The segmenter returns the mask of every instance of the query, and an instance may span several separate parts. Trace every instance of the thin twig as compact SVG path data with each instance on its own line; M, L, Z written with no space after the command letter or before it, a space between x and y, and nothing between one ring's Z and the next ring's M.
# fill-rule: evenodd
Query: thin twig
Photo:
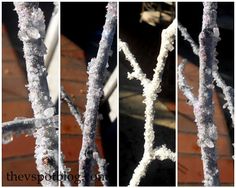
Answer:
M88 66L88 84L87 99L85 115L83 134L82 145L79 158L79 174L80 186L86 186L90 185L91 177L91 169L93 157L93 154L95 146L95 140L96 124L98 109L101 97L103 92L104 72L108 63L108 60L110 52L111 46L116 29L117 19L117 2L109 2L107 6L107 11L105 24L103 28L102 36L96 58L92 59Z
M63 86L61 89L61 99L65 101L67 104L69 108L71 113L75 118L77 122L81 129L82 131L83 129L83 121L82 116L75 104L74 104L68 94L64 91Z
M66 187L70 187L71 185L71 184L68 178L70 176L68 176L71 169L66 167L64 164L64 156L62 152L61 151L60 164L60 175L62 175L62 177L63 177L61 181L62 181L63 185Z
M105 159L101 158L101 157L98 151L97 147L95 147L94 150L93 158L96 162L98 166L98 169L100 173L101 178L100 178L102 183L104 186L108 186L109 184L107 178L107 164ZM64 90L65 89L61 88L61 99L65 101L67 104L70 110L70 111L75 118L77 122L80 127L80 128L83 133L83 123L81 115L78 109L69 96Z
M152 160L157 159L161 160L168 159L175 161L175 154L165 147L165 146L154 148L154 142L155 136L153 128L154 112L154 103L157 97L157 93L161 93L161 85L162 77L165 65L169 52L173 50L174 41L175 37L176 29L176 19L169 25L170 26L162 31L162 39L160 51L157 59L157 63L156 67L154 71L153 79L150 81L142 71L139 65L132 54L129 50L127 44L121 41L120 41L119 45L125 56L131 63L132 68L133 66L133 73L129 74L128 78L130 79L135 78L140 81L143 88L143 93L144 99L143 103L145 104L145 122L144 129L145 127L144 138L144 153L142 158L135 170L130 181L129 186L138 186L140 182L142 177L145 176L147 169L149 165Z
M10 132L12 135L27 134L32 134L39 125L52 126L50 127L58 128L58 116L56 115L49 118L43 118L39 119L33 118L15 118L13 121L5 122L2 124L2 135L4 139L4 136L9 134Z

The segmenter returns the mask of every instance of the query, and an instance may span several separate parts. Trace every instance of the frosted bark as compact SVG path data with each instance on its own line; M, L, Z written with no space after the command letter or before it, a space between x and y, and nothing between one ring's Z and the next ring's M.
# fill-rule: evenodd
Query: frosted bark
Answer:
M169 159L175 161L175 154L168 149L164 146L159 147L154 149L154 142L155 136L153 127L154 115L154 103L157 97L157 93L161 93L161 85L162 77L167 57L168 57L168 53L174 49L174 44L176 29L176 19L169 25L170 26L162 31L162 38L160 50L157 60L157 63L154 73L152 81L148 79L141 69L135 58L130 51L126 43L120 40L119 47L120 51L123 51L126 57L130 62L133 68L133 72L128 74L128 78L131 79L135 78L140 81L143 88L143 93L144 99L143 103L145 104L145 122L144 129L145 127L144 136L144 153L142 158L135 170L130 181L129 186L138 186L141 180L141 178L145 176L148 166L152 160L157 159L162 160Z
M109 186L109 182L107 178L107 168L108 164L107 164L105 159L102 159L97 151L95 150L93 153L93 158L96 162L98 166L98 168L100 180L102 182L103 186Z
M71 170L71 169L66 167L64 164L64 156L62 152L61 151L60 164L60 175L64 175L63 176L62 182L65 187L70 187L71 185L71 184L67 177L68 177L69 173Z
M179 22L178 23L178 28L181 33L181 34L184 38L187 42L188 41L191 46L194 53L195 54L198 56L199 51L198 46L189 34L186 28Z
M199 51L196 45L192 42L191 46L195 46L193 51L199 55L200 62L199 75L199 85L198 98L194 97L190 87L187 84L183 75L184 64L179 64L178 75L179 87L183 92L186 97L190 102L191 105L193 105L193 110L195 117L195 122L197 123L198 135L198 144L201 149L202 160L203 162L204 182L203 180L205 186L216 186L220 185L219 177L219 173L217 165L216 154L216 150L217 130L214 124L213 119L213 112L214 112L212 99L213 91L213 76L216 71L214 67L217 61L215 57L216 51L216 46L219 39L219 32L216 21L217 17L217 3L209 2L202 3L204 7L203 11L202 26L202 30L199 36ZM187 40L191 43L190 37L189 36ZM184 29L180 32L188 32Z
M2 125L2 135L3 143L9 143L8 140L13 140L13 136L16 135L24 134L28 135L32 135L34 131L39 127L36 126L43 125L58 128L58 116L53 116L53 117L42 119L29 118L19 117L14 119L13 121L5 122Z
M107 171L107 164L105 159L101 158L101 157L98 151L97 147L95 147L94 150L93 154L93 158L96 162L97 163L99 172L101 177L100 179L102 183L104 186L108 186ZM83 133L83 120L79 111L75 104L73 103L71 99L68 95L64 90L65 89L61 88L61 99L65 101L67 104L69 108L71 113L75 118Z
M225 81L223 80L218 71L218 67L217 64L214 64L213 67L213 76L217 86L222 89L222 91L224 95L224 99L226 102L223 106L223 108L227 108L230 114L233 126L235 125L234 108L234 89L231 87L226 85ZM219 62L217 61L216 61L217 63Z
M82 116L78 109L67 94L64 90L65 89L61 88L61 99L65 101L67 104L70 110L71 114L75 117L76 121L80 127L82 131L83 129L83 121Z
M218 70L219 69L217 65L218 63L218 61L216 57L217 52L215 50L214 55L214 63L212 69L212 71L213 77L217 86L222 89L223 94L225 97L224 99L226 102L223 107L223 108L227 108L230 114L233 125L235 124L234 111L234 92L232 87L226 85L226 84L219 73ZM180 31L185 40L189 42L195 55L199 56L199 48L187 31L187 29L179 23L178 24L178 28ZM216 42L220 40L218 27L216 26L213 30Z
M193 105L193 106L196 105L198 99L195 97L192 91L192 88L190 87L185 79L184 74L183 74L186 62L185 58L182 63L178 66L178 84L179 88L183 93L188 100L188 104Z
M116 30L117 18L117 2L109 2L107 6L107 11L105 24L103 28L102 36L101 40L99 44L99 48L97 53L97 57L92 59L88 66L88 86L87 99L84 124L83 132L82 147L80 152L79 161L79 171L80 181L79 186L86 186L90 185L91 179L91 169L93 157L93 154L95 146L95 140L96 122L98 110L100 99L103 93L104 72L105 72L108 61L109 56L114 34Z
M14 2L15 8L18 15L19 25L19 31L18 35L23 44L24 55L26 63L26 68L28 81L29 99L31 103L35 118L49 118L55 115L55 111L49 93L48 85L46 77L47 76L46 69L44 65L44 56L46 53L46 47L43 42L45 35L45 28L44 17L43 13L36 2ZM36 160L37 168L40 174L44 175L44 176L48 174L52 176L53 174L57 173L58 169L58 133L57 129L40 124L38 130L33 134L36 139L35 156ZM58 182L53 180L49 181L44 180L40 182L44 186L57 186Z
M215 49L217 42L215 38L214 31L217 27L216 21L217 15L217 3L207 2L203 3L204 7L203 11L203 15L202 30L199 36L199 57L200 61L199 76L199 101L198 110L196 110L197 119L198 135L199 140L198 141L201 151L203 164L204 178L204 186L216 186L220 184L219 177L219 173L217 165L216 156L216 142L217 136L211 134L216 128L213 122L213 106L212 99L213 89L212 84L213 82L212 69L214 62L214 55Z

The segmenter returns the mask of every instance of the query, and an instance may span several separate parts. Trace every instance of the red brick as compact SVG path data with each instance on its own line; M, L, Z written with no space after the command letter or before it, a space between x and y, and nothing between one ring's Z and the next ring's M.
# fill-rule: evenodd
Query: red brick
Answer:
M200 154L200 149L198 145L197 144L197 135L194 134L184 133L179 132L178 137L178 151L179 153L192 154ZM232 156L232 154L231 147L229 147L231 144L229 137L225 136L219 136L219 138L217 141L217 154L220 155L228 156L228 157Z
M86 84L87 80L88 75L87 75L85 66L81 66L80 64L82 63L75 64L75 62L73 65L68 63L67 65L62 65L61 70L61 74L63 78L63 80L67 80L81 82L85 82ZM62 61L70 61L71 63L71 59L62 58Z
M61 134L71 134L76 135L74 134L82 135L80 127L77 123L74 117L70 114L66 115L61 116L61 126L62 124L61 128L62 126L61 130Z
M11 121L12 120L16 117L33 117L33 112L32 114L31 106L30 102L26 101L14 101L10 102L10 101L8 102L3 102L2 107L3 108L2 113L2 118L3 122L7 121Z
M178 179L179 185L188 185L186 184L193 185L202 185L201 183L203 179L202 161L201 160L199 155L179 155L178 162ZM234 179L234 175L233 160L230 158L222 158L218 160L219 171L220 173L220 179L221 185L233 185Z
M3 101L12 99L13 100L25 98L27 102L28 100L28 91L25 86L26 84L26 82L21 78L23 77L13 77L11 78L3 79L3 84L2 88L3 94Z
M38 171L37 171L34 157L33 156L26 157L3 160L2 169L2 185L5 186L40 186L37 181L32 181L31 177L28 181L7 181L7 173L10 173L11 171L15 174L19 175L26 174L30 174L30 175L34 174L38 175Z
M80 136L62 136L61 141L61 146L63 153L65 156L65 161L77 161L79 156L80 150L82 143L82 137ZM98 150L99 150L102 155L103 156L104 156L102 146L101 140L100 138L96 138L96 142Z
M6 47L3 46L2 51L2 55L3 53L2 57L2 61L5 63L12 63L17 62L17 59L15 55L15 51L12 49L14 48Z
M18 136L14 136L14 137L13 141L8 144L4 145L3 143L2 148L2 158L5 159L11 157L18 157L26 155L33 155L34 153L35 144L35 140L33 137L33 136L20 135Z

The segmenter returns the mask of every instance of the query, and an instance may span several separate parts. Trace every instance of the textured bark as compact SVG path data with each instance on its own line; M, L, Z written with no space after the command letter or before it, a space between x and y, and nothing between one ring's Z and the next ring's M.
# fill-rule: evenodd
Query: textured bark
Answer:
M155 134L153 129L154 113L155 115L154 108L154 104L157 98L157 93L161 93L161 87L162 77L165 65L169 52L175 48L173 46L175 37L176 29L176 19L167 28L162 31L162 40L159 54L157 59L157 63L152 80L148 79L141 69L135 58L130 51L126 43L120 40L119 45L119 49L123 51L126 57L130 62L130 63L133 68L133 72L128 74L128 78L131 79L135 78L135 79L139 80L143 88L143 93L144 99L143 103L145 104L145 122L144 129L145 127L144 136L144 153L142 158L138 165L135 169L129 184L129 186L138 186L141 180L145 175L149 165L151 161L156 159L161 160L169 159L175 162L175 154L171 150L167 149L165 145L154 149L154 144Z
M116 30L117 18L117 2L109 2L107 6L107 11L105 24L103 28L102 36L96 58L92 59L88 66L88 87L86 108L83 132L82 147L80 152L79 161L79 180L80 178L79 186L86 186L90 185L91 179L91 171L93 156L95 145L95 140L96 124L98 109L101 97L103 93L103 89L104 75L106 68L108 64L108 60L113 39Z
M39 127L36 126L43 125L58 128L58 116L54 116L49 118L44 119L26 118L21 117L19 118L15 118L13 121L5 122L2 124L2 130L3 142L5 136L8 137L13 137L13 135L17 135L22 134L32 135L34 131Z
M214 56L215 48L217 43L214 32L217 27L216 21L217 15L217 3L207 2L203 3L204 7L203 11L203 15L202 30L199 36L199 57L200 61L199 76L199 95L198 99L199 101L198 108L196 111L197 118L198 136L199 140L198 141L201 151L203 164L204 178L204 186L216 186L220 184L219 177L219 173L217 165L216 154L216 140L217 138L215 134L212 135L212 133L216 128L213 121L213 105L212 101L213 89L213 77L212 73L214 61Z
M101 177L100 179L102 183L104 186L108 186L109 183L107 177L107 164L105 159L102 159L98 151L97 147L94 148L93 156L93 160L95 160L98 166L98 169ZM83 120L81 116L81 114L66 92L65 92L63 88L61 90L61 99L65 101L67 104L69 108L71 113L75 118L77 122L80 127L80 128L83 133Z
M48 85L46 77L47 77L46 69L44 65L44 56L46 53L46 48L43 41L45 36L45 28L44 17L43 13L36 2L15 2L15 9L18 15L19 23L19 31L18 35L23 44L24 55L26 63L26 68L28 81L29 99L31 103L35 118L49 118L55 115L55 111L49 93ZM36 139L35 155L37 167L38 172L44 176L48 175L52 176L58 172L58 133L57 129L40 124L38 130L33 134ZM41 183L44 186L55 186L59 183L57 181L52 179L51 181L42 180Z

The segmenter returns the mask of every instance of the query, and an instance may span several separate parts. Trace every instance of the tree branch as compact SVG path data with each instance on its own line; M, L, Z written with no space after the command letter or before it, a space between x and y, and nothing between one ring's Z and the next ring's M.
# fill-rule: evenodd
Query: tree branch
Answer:
M15 8L18 15L19 23L19 31L18 35L20 39L23 43L24 57L25 57L27 74L28 81L29 99L31 103L35 118L49 118L55 115L55 111L49 93L48 85L46 77L47 76L46 69L44 65L44 56L46 53L46 47L43 42L45 35L45 28L44 17L43 13L36 2L14 2ZM45 176L48 174L52 176L58 171L58 131L54 128L46 126L42 124L40 126L34 134L36 141L35 154L37 169L39 173ZM42 180L41 183L44 186L57 186L58 182L53 180L50 181Z
M180 64L179 63L178 70L178 84L179 88L183 93L188 100L188 102L189 104L194 106L195 103L197 103L197 99L194 95L192 91L192 88L188 85L186 80L185 79L184 74L183 74L186 63L186 60L182 60L184 61Z
M74 104L69 96L64 90L65 89L61 88L61 99L64 100L67 104L70 110L70 111L75 118L83 133L83 124L81 115L78 110L78 109L75 104ZM101 181L104 186L108 186L107 173L105 172L107 172L106 168L107 168L106 160L100 157L100 155L98 151L97 147L95 147L94 150L93 158L96 162L98 166L99 171L101 175Z
M122 42L120 38L119 41L119 50L123 52L126 58L130 63L133 69L133 71L132 73L128 73L128 79L130 79L130 80L134 78L140 81L142 86L143 86L150 82L150 81L146 76L146 74L144 74L136 60L136 59L130 51L126 42Z
M33 134L34 130L41 127L37 127L43 124L43 125L53 127L57 129L58 127L58 116L56 115L49 118L43 118L39 119L33 118L15 118L13 121L5 122L2 124L2 135L4 140L4 136L6 136L10 134L13 136L13 135L26 134Z
M70 187L71 185L70 181L68 180L68 176L71 169L70 168L66 168L66 166L64 164L64 156L62 152L61 151L60 164L60 175L64 175L63 176L62 182L65 187Z
M225 97L226 102L225 106L228 110L231 116L231 118L233 125L235 124L234 111L234 95L233 88L229 86L227 86L218 71L218 65L217 67L218 61L216 57L216 51L213 53L215 54L214 59L215 63L213 65L213 70L212 74L217 86L222 89L222 91ZM181 34L184 38L186 40L189 42L195 55L199 56L199 49L198 45L194 42L192 38L187 31L187 29L179 23L178 26L179 31L180 29ZM214 36L216 40L216 41L220 41L218 29L217 27L212 31L215 32Z
M162 161L163 160L169 159L173 161L174 163L176 160L176 154L169 149L165 147L167 146L163 145L160 147L156 148L153 152L153 159L157 159Z
M165 64L169 52L175 48L173 47L176 31L176 20L174 20L169 26L168 28L162 31L162 40L161 45L160 52L157 59L157 65L154 71L153 79L149 83L143 84L143 93L144 99L143 103L146 105L145 110L145 122L144 129L145 127L144 136L144 153L142 158L135 170L130 181L129 186L138 186L140 182L142 177L145 176L148 167L151 161L157 158L162 159L166 159L170 157L172 161L174 157L169 150L164 150L165 145L158 149L154 149L154 144L155 134L153 129L154 113L154 103L157 97L157 93L161 93L161 82Z
M68 94L64 91L63 86L61 89L61 99L65 101L67 104L69 108L71 113L75 118L77 122L81 129L82 131L83 129L83 122L82 117L78 109L74 103L72 101Z
M216 21L217 15L217 3L207 2L203 4L204 8L203 11L202 26L202 30L199 36L199 45L200 43L199 52L200 65L199 72L199 98L198 96L199 103L199 107L196 111L196 115L198 131L198 142L201 149L202 159L203 163L204 179L204 186L216 186L220 185L219 177L219 173L217 165L216 156L216 146L217 132L215 126L213 122L213 105L212 101L213 89L212 85L213 83L212 69L214 62L214 55L215 49L217 42L214 35L214 31L217 27Z
M186 28L179 22L178 23L178 28L181 33L181 34L184 38L184 40L188 41L191 46L194 53L194 54L198 56L199 52L199 50L198 46L189 34Z
M116 31L117 17L117 2L109 2L107 6L107 11L105 24L103 28L102 36L96 58L91 60L88 65L88 87L86 108L85 115L83 134L82 147L80 152L79 161L79 179L80 181L79 186L86 186L90 185L91 177L91 167L93 158L93 154L95 146L95 138L96 124L98 109L101 97L103 92L104 72L108 63L109 54L115 31Z

